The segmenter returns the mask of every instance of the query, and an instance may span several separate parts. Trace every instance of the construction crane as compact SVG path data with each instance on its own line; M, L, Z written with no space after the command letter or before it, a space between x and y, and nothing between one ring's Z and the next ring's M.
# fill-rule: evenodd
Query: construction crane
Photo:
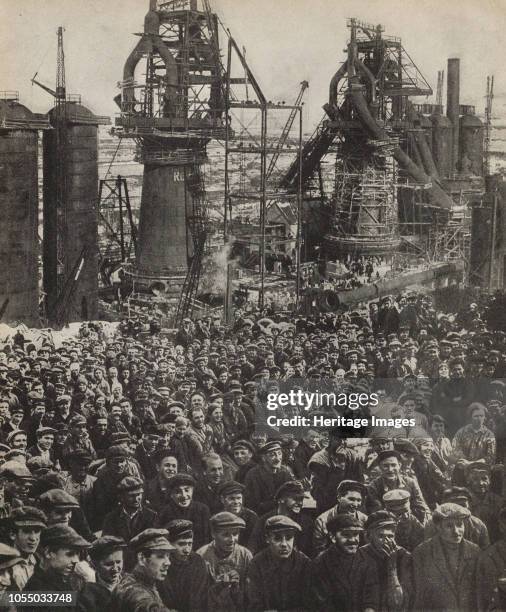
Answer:
M309 85L308 81L305 80L301 82L301 89L290 113L281 135L277 144L276 149L271 158L266 174L266 180L269 179L274 169L291 130L297 113L302 101L305 92Z
M50 271L46 273L46 281L51 287L50 293L57 297L46 304L46 311L49 319L53 322L61 322L65 320L67 310L70 305L67 297L73 293L68 291L65 275L65 248L67 232L67 184L66 164L68 135L67 131L68 123L66 95L65 60L63 41L63 27L59 26L57 32L57 49L56 86L54 90L36 80L37 72L30 81L54 97L54 122L57 157L55 161L56 187L56 198L54 205L49 213L53 219L56 230L54 238L56 242L56 256Z
M492 108L494 93L494 76L487 76L486 102L485 109L485 127L484 150L484 170L485 176L490 175L490 148L492 125Z
M444 70L439 70L441 71L438 71L437 81L436 100L436 104L438 107L442 107L442 96L443 92L444 74Z

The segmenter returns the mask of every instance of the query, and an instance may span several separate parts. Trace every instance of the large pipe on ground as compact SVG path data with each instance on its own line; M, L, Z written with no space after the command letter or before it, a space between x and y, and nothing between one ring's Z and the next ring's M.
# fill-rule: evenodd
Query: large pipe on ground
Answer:
M459 121L460 99L460 58L449 58L447 66L447 118L451 121L453 130L452 143L452 169L455 173L457 169L459 157Z

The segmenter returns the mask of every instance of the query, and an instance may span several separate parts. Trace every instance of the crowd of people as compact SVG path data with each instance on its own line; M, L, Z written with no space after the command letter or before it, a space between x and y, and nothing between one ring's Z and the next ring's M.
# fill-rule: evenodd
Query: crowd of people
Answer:
M297 611L506 610L506 511L504 481L506 417L506 332L489 330L482 305L473 303L453 314L436 310L431 296L413 292L383 298L355 311L298 316L249 312L227 328L218 319L184 320L180 329L143 331L130 320L107 336L100 323L82 324L79 334L56 345L48 339L37 344L18 333L0 344L0 603L13 610L24 595L36 592L75 593L72 609L85 612L249 611ZM373 393L380 399L375 407L317 406L323 414L388 417L403 424L357 430L304 428L288 433L264 426L261 407L265 393L282 384L299 389L329 388L344 394ZM305 407L292 402L287 412L303 415Z

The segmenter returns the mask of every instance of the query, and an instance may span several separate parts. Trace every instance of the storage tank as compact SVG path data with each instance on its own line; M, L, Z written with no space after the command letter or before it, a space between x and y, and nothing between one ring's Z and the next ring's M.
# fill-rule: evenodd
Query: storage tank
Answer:
M444 115L438 113L431 116L432 128L432 147L433 157L440 177L445 178L449 176L452 166L453 129L451 121Z
M55 324L55 306L63 288L67 286L69 298L65 311L65 320L69 322L96 318L98 307L98 224L97 212L98 192L98 125L108 122L77 102L67 101L66 106L67 138L65 149L64 177L66 206L59 222L56 208L57 194L57 167L58 154L56 129L47 132L43 138L44 165L44 288L47 295L48 315L51 323ZM57 125L56 110L52 109L48 114L53 128ZM63 255L63 265L61 265L56 238L57 233L61 242L60 251ZM78 273L77 282L71 283ZM67 231L61 232L60 227L64 227Z
M459 170L464 174L469 174L479 176L483 176L484 140L484 126L481 120L476 116L472 114L465 114L460 119L459 163Z
M33 113L25 106L19 103L16 94L6 94L0 101L0 208L2 215L0 226L0 305L1 321L9 323L22 322L29 326L37 326L39 322L38 303L39 303L38 244L38 166L37 161L38 129L48 127L47 120Z

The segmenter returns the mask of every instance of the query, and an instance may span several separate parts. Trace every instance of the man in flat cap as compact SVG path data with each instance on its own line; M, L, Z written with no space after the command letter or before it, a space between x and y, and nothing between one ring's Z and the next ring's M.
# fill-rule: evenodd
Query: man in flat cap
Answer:
M244 520L228 512L221 512L210 518L212 541L196 551L206 562L212 581L209 591L209 610L237 610L244 609L244 594L246 574L252 555L250 551L238 543L239 533L245 526Z
M414 593L413 610L466 610L470 611L478 609L476 582L477 565L480 549L474 544L464 539L464 521L470 514L469 510L453 503L444 503L434 511L433 519L437 535L419 545L412 553L414 585Z
M395 539L398 545L410 552L419 544L424 540L424 527L420 521L415 517L411 511L410 502L410 493L402 489L395 489L386 492L383 496L383 504L386 510L394 515L396 519Z
M95 540L88 552L95 573L96 581L87 583L79 595L77 605L77 612L101 612L109 608L112 597L112 591L121 579L123 571L123 556L126 543L120 538L114 536L106 535Z
M279 441L269 441L261 447L259 452L261 463L255 467L249 470L245 478L245 491L244 498L246 506L260 515L274 509L276 504L274 497L275 493L281 485L290 480L292 480L293 476L288 468L282 465L282 449Z
M168 612L160 597L158 586L166 577L170 564L170 551L172 547L167 537L169 533L164 529L149 528L134 537L129 543L129 547L136 556L136 564L131 573L124 574L121 580L113 589L111 602L109 612Z
M37 444L27 449L27 456L40 456L50 463L55 464L55 457L53 449L54 437L56 430L51 427L40 426L36 431Z
M175 519L183 519L191 521L193 525L194 543L194 548L199 548L210 541L209 528L209 523L210 513L207 506L199 502L193 500L193 494L196 482L192 475L181 473L174 476L167 481L167 485L168 501L159 514L159 524L165 527L169 522Z
M176 519L167 524L168 538L173 548L171 552L171 563L166 577L159 586L159 592L164 603L168 608L184 612L194 612L207 609L207 592L209 585L209 578L206 563L202 557L192 550L193 546L193 527L192 522L184 519Z
M245 521L245 528L240 532L239 543L244 546L248 546L249 539L258 521L258 516L255 512L244 506L244 485L236 481L227 481L220 485L218 492L222 510L232 513L241 518Z
M473 515L483 521L487 528L491 543L493 543L499 539L501 535L498 526L498 519L499 513L504 503L502 497L491 491L491 472L490 468L487 464L480 462L472 462L466 466L465 474L467 487L471 494L471 498L469 508Z
M117 485L125 476L129 475L128 468L128 461L131 456L130 452L122 445L111 445L106 453L106 464L99 472L96 480L93 486L92 493L95 510L92 525L94 531L100 530L104 519L107 514L115 504L119 502L119 496L117 490Z
M248 440L238 440L232 444L232 452L233 458L238 468L238 469L234 477L237 482L244 484L245 479L248 472L258 464L254 460L256 449L252 442Z
M395 516L386 510L380 510L371 514L367 519L365 526L368 544L359 548L355 561L355 568L357 584L361 585L374 576L375 582L372 593L377 597L377 602L370 607L376 610L405 609L409 607L410 599L411 573L411 557L410 553L398 545L395 538L397 520Z
M316 555L329 547L332 543L331 537L328 531L327 524L331 520L337 515L343 513L349 513L356 517L364 524L368 516L361 510L364 508L367 490L365 485L359 482L351 480L344 480L337 486L336 497L336 505L318 516L315 522L313 534L313 554Z
M249 566L247 576L247 589L248 609L253 611L260 610L277 610L310 609L312 605L310 585L311 573L311 563L307 556L295 548L295 535L301 531L300 525L285 515L273 515L266 520L264 526L267 547L254 556Z
M276 507L260 517L251 536L248 547L254 555L266 547L267 543L265 537L265 527L266 523L270 517L278 515L286 516L299 525L300 528L295 535L296 544L298 549L306 554L308 557L312 556L312 544L313 522L310 516L302 511L304 499L304 487L300 481L289 480L278 488L274 496Z
M119 498L119 504L105 517L102 528L102 535L109 535L121 538L125 541L129 541L136 535L154 525L157 519L157 514L143 504L144 485L142 480L132 476L127 476L118 483L117 487ZM135 562L135 558L127 552L125 555L125 570L129 572Z
M98 458L89 436L86 419L83 415L76 413L70 418L68 423L69 429L69 435L67 438L63 447L63 457L77 449L82 449L87 451L94 459Z
M354 564L359 545L360 534L364 531L362 522L356 517L348 513L340 513L327 523L327 527L333 542L331 546L320 554L313 562L312 573L312 592L315 604L318 610L329 612L336 610L344 612L351 612L358 609L363 610L373 607L377 600L373 589L375 581L373 576L366 577L366 582L358 586L354 570ZM356 600L360 592L360 607Z
M21 508L17 508L13 510L9 520L10 528L10 537L13 545L19 552L21 558L21 562L12 568L13 580L19 590L23 590L28 580L33 574L37 561L35 554L39 546L42 531L47 525L47 519L44 513L39 509L29 506L24 506Z
M424 499L417 481L401 473L401 456L396 450L385 450L378 453L377 462L381 471L381 475L371 481L367 487L368 495L367 506L369 513L383 508L383 496L387 491L395 489L404 489L410 493L410 504L412 512L419 520L423 524L429 514L429 509Z
M35 567L34 572L25 585L25 591L75 592L79 593L84 586L84 579L76 573L76 567L80 559L80 555L92 545L69 526L62 524L55 524L43 530L41 535L40 548L38 552L39 562ZM49 611L53 609L49 606L35 609ZM66 610L75 610L75 607L60 608Z
M218 490L221 483L225 481L224 469L224 465L220 455L214 453L210 453L202 457L202 473L201 477L197 478L197 483L195 489L194 496L194 500L200 502L208 506L212 515L221 510L221 503L219 497Z
M168 491L167 484L170 478L178 473L178 461L170 448L164 448L157 451L153 457L156 468L157 475L146 483L145 490L145 498L149 503L150 507L157 512L161 511L168 499Z

